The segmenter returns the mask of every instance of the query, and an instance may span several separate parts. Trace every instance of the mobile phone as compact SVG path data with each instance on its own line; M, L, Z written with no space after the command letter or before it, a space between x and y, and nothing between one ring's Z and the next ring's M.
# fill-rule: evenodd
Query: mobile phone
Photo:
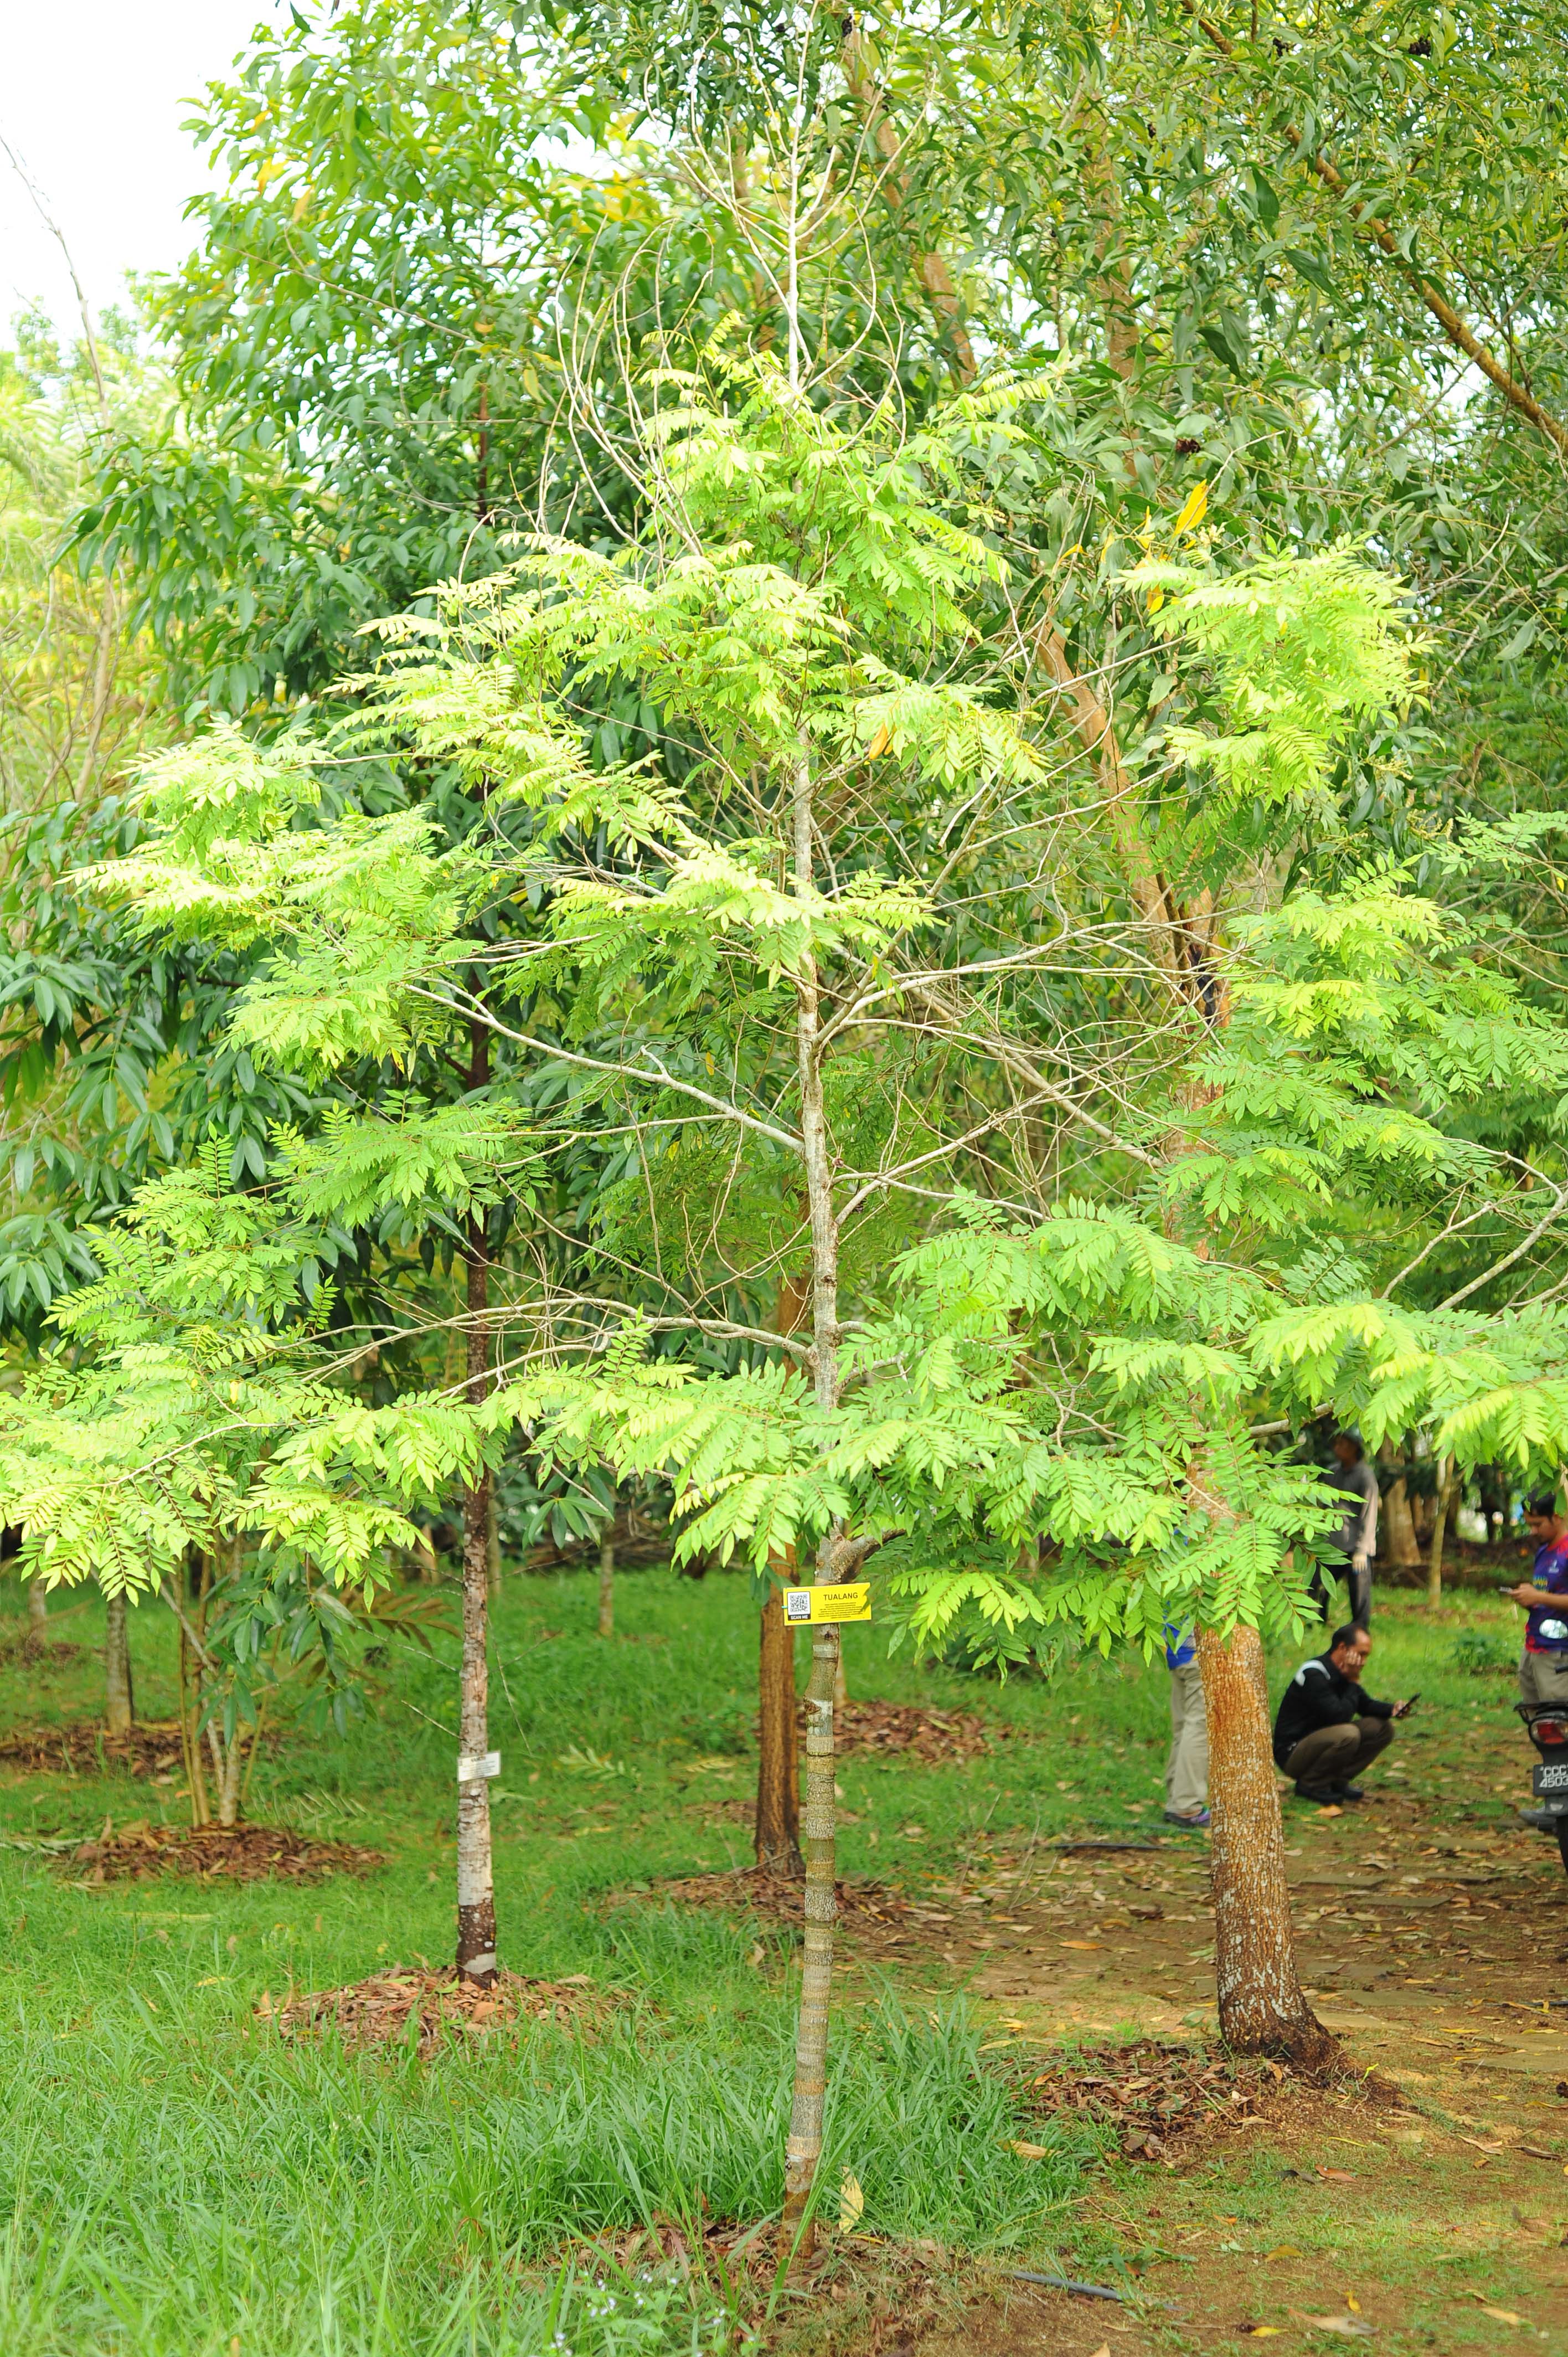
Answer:
M1420 1690L1404 1699L1399 1706L1398 1715L1402 1717L1408 1715L1420 1698Z

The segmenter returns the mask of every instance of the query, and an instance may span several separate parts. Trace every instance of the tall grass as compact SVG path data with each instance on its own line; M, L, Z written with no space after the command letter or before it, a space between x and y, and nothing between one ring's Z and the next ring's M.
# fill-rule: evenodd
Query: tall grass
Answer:
M223 2035L126 2018L123 2010L62 2036L26 2016L5 2060L0 2161L0 2345L9 2356L225 2356L236 2337L244 2357L424 2357L461 2350L553 2357L557 2330L577 2350L688 2347L714 2295L698 2289L664 2307L654 2287L626 2286L612 2313L585 2269L573 2287L554 2273L568 2244L667 2221L699 2237L705 2220L757 2221L778 2208L789 2080L789 2008L776 1999L749 2022L746 2034L672 2035L650 2013L628 2015L596 2040L541 2028L512 2047L450 2050L424 2064L411 2047L369 2061L326 2040L293 2044L231 2022ZM823 2179L832 2213L845 2169L860 2182L870 2231L973 2245L1024 2240L1077 2190L1084 2147L1063 2143L1046 2161L1022 2162L1008 2147L1017 2131L1006 2091L978 2065L975 2031L961 2006L915 2018L886 1997L837 2041ZM172 1981L153 2000L177 2015Z

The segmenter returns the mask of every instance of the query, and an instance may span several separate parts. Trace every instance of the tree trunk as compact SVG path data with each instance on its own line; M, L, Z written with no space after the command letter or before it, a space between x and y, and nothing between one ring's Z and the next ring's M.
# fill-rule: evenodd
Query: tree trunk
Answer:
M614 1587L616 1555L613 1540L607 1535L601 1539L598 1561L597 1635L606 1639L612 1637L614 1630Z
M785 2250L792 2254L798 2238L800 2259L810 2257L813 2240L811 2225L801 2226L822 2149L836 1898L836 1868L833 1697L840 1655L840 1631L834 1624L814 1627L811 1670L807 1688L804 1927L803 1964L791 2113L786 2152L785 2197L782 2225Z
M1416 1540L1403 1475L1384 1492L1380 1529L1383 1534L1385 1560L1391 1565L1408 1569L1420 1565L1422 1558ZM1379 1451L1379 1463L1388 1466L1395 1461L1391 1446L1385 1442Z
M807 1691L807 1773L803 1973L786 2166L781 2235L784 2252L793 2263L810 2256L813 2236L808 2207L821 2156L832 1963L832 1928L836 1911L833 1700L839 1673L840 1634L835 1624L814 1625L811 1671ZM811 1231L813 1378L816 1399L826 1409L838 1404L838 1232L822 1082L819 985L814 954L809 948L796 971L796 1020L802 1150ZM811 778L808 760L799 759L793 781L793 881L802 899L813 891ZM836 1525L822 1542L815 1566L817 1585L842 1580L861 1557Z
M211 1822L199 1726L200 1711L198 1671L183 1612L179 1617L177 1682L182 1761L184 1766L193 1829L200 1830Z
M754 1847L757 1864L770 1872L799 1880L804 1870L800 1848L800 1769L793 1627L784 1620L781 1598L775 1587L762 1611L758 1663L758 1771L754 1823ZM780 1279L772 1323L780 1335L793 1335L810 1307L810 1287L799 1274ZM791 1546L772 1561L769 1571L787 1585L797 1577L796 1553Z
M48 1590L42 1578L35 1578L28 1586L27 1598L29 1634L40 1638L47 1630L48 1615Z
M462 1652L457 1805L457 1917L456 1967L460 1976L490 1986L497 1975L497 1943L488 1768L488 1613L491 1476L486 1469L469 1485L464 1503ZM482 1402L489 1391L491 1354L489 1329L489 1256L482 1220L470 1216L467 1232L467 1395L471 1404ZM477 1091L489 1080L489 1031L478 1017L471 1026L470 1087Z
M1294 1957L1279 1800L1273 1763L1262 1641L1255 1631L1238 1627L1226 1641L1200 1628L1197 1641L1208 1731L1210 1802L1214 1821L1212 1871L1216 1929L1218 2007L1221 2034L1232 2050L1281 2057L1307 2071L1321 2072L1339 2058L1338 2044L1316 2018L1301 1990Z
M225 1744L219 1742L214 1746L219 1753L218 1792L219 1797L218 1823L221 1827L232 1829L240 1823L242 1772L246 1749L242 1725L237 1721L232 1738Z
M1455 1459L1451 1456L1444 1460L1441 1470L1428 1563L1427 1602L1430 1609L1441 1604L1443 1590L1443 1572L1445 1533L1458 1483Z
M128 1641L128 1599L124 1591L106 1599L105 1667L105 1727L111 1735L127 1735L135 1722L132 1667Z
M794 1631L784 1616L781 1593L775 1589L761 1613L759 1666L759 1760L755 1826L755 1853L757 1865L772 1874L800 1879L804 1870L800 1844L800 1770L794 1674Z
M487 1530L487 1587L489 1601L499 1599L501 1587L501 1560L499 1512L493 1480L488 1485Z

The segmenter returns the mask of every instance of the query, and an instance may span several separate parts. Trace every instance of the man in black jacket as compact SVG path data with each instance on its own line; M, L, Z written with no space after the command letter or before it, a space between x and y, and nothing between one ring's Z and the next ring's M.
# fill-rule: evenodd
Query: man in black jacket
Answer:
M1297 1796L1325 1806L1360 1800L1365 1796L1351 1780L1380 1753L1392 1739L1392 1721L1408 1714L1410 1703L1378 1701L1364 1693L1360 1683L1373 1641L1366 1629L1353 1624L1337 1629L1327 1652L1306 1661L1285 1689L1276 1717L1273 1744L1276 1764L1295 1781Z

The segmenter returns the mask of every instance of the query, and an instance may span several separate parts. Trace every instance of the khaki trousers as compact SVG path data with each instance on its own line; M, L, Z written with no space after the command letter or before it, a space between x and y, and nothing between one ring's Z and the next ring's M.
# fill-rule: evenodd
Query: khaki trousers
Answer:
M1199 1667L1196 1661L1170 1671L1172 1736L1165 1768L1165 1807L1183 1815L1195 1814L1206 1805L1208 1760L1207 1721Z
M1520 1699L1530 1705L1568 1704L1568 1652L1526 1652L1521 1654L1519 1676Z
M1309 1793L1348 1782L1393 1740L1393 1726L1391 1720L1361 1717L1350 1722L1317 1729L1296 1744L1283 1763L1283 1772Z

